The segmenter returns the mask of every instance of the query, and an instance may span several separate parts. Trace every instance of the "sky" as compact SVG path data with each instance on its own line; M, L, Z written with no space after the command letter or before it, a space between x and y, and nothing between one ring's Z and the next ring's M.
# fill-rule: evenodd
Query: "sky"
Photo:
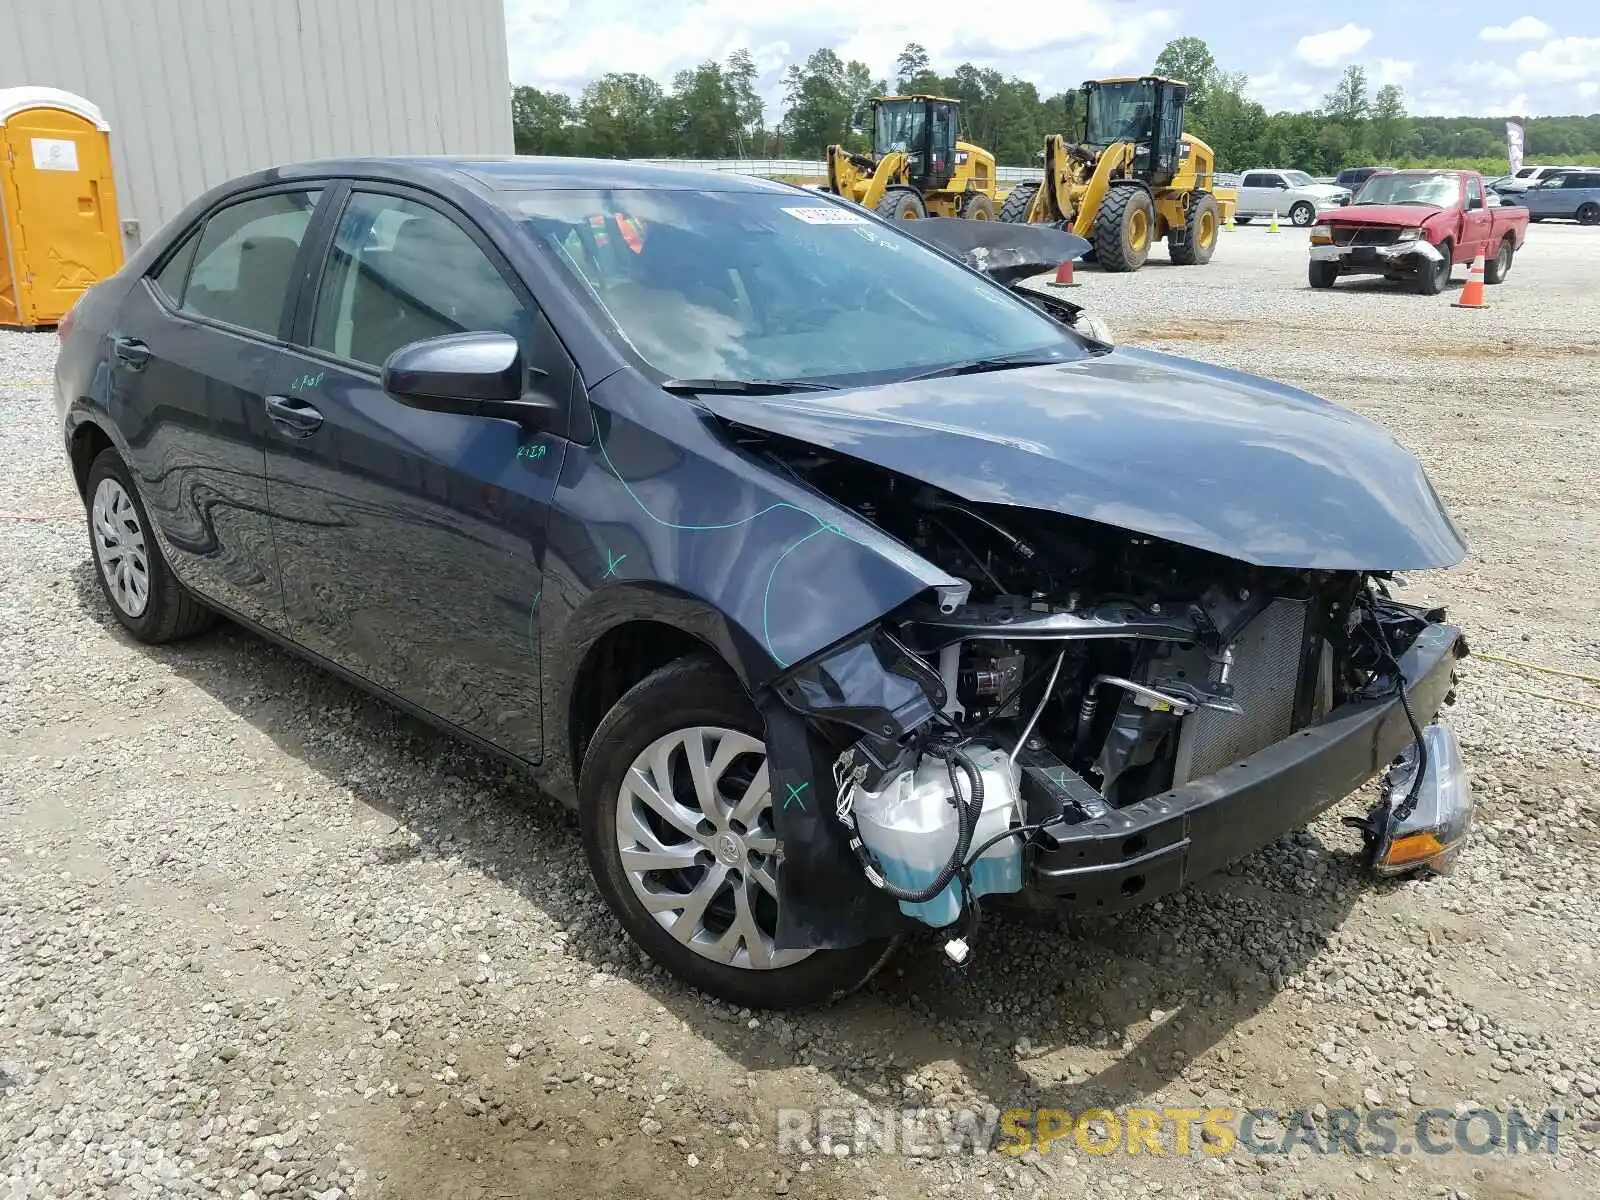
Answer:
M1410 111L1418 115L1568 115L1600 112L1600 4L1585 0L1344 0L1343 4L1272 7L1248 0L1057 0L1040 4L984 5L965 0L920 0L907 4L873 4L853 0L506 0L512 82L577 93L588 80L610 71L639 72L669 84L675 72L742 47L752 50L771 125L782 113L781 71L822 45L867 64L876 77L892 77L895 56L909 40L925 46L937 71L968 61L1033 81L1044 95L1073 89L1086 77L1148 70L1164 42L1184 34L1204 38L1222 69L1249 75L1248 93L1271 111L1314 108L1349 63L1363 64L1374 88L1392 82L1404 88Z

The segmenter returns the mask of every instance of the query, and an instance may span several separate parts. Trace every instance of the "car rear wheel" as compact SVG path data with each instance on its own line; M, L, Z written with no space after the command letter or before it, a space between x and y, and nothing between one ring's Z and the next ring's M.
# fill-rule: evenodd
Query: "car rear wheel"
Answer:
M651 958L689 985L741 1006L777 1009L810 1005L847 994L865 982L885 958L891 945L885 938L839 950L784 950L774 945L780 901L776 882L780 852L759 717L735 676L710 657L692 657L668 664L628 690L604 718L587 749L580 776L580 819L586 856L603 897L631 937Z
M213 624L216 615L187 592L166 564L128 468L114 449L106 448L93 460L86 482L85 500L90 540L99 584L117 620L138 640L156 645L198 633Z
M1577 210L1576 218L1580 224L1589 225L1600 223L1600 204L1593 202L1587 202Z
M1312 204L1302 201L1294 204L1291 208L1289 216L1293 226L1304 227L1311 225L1315 217L1315 208Z
M1513 239L1508 235L1502 239L1493 257L1488 260L1485 266L1484 279L1486 284L1500 284L1510 271L1514 257Z

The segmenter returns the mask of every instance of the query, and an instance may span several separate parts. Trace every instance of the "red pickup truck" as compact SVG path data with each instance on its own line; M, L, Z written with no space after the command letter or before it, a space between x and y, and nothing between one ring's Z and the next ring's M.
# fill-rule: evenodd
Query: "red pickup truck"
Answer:
M1501 205L1477 172L1450 170L1400 170L1371 176L1350 205L1319 214L1311 231L1309 282L1312 288L1330 288L1342 275L1381 274L1397 280L1410 279L1419 293L1435 296L1446 288L1453 264L1470 264L1481 254L1485 259L1484 281L1495 285L1503 280L1525 238L1530 215L1526 207Z

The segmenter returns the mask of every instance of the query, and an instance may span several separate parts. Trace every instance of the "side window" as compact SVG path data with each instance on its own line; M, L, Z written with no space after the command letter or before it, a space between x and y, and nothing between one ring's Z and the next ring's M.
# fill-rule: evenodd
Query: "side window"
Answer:
M1466 194L1469 207L1475 203L1479 207L1483 207L1483 194L1481 182L1476 178L1468 178L1466 186Z
M1272 178L1264 173L1255 172L1246 174L1240 186L1251 188L1272 187Z
M278 334L281 316L291 285L296 259L321 193L317 191L295 191L254 197L213 213L200 235L181 305L184 311L274 337Z
M346 360L376 368L399 346L448 333L498 330L516 336L527 354L531 352L533 316L484 252L457 222L430 207L399 197L376 193L354 192L342 216L318 292L310 345Z
M170 257L162 268L150 277L157 288L174 307L181 303L184 287L199 239L197 234L191 233Z
M1562 187L1572 189L1591 189L1600 184L1600 175L1569 174L1565 176L1561 184Z

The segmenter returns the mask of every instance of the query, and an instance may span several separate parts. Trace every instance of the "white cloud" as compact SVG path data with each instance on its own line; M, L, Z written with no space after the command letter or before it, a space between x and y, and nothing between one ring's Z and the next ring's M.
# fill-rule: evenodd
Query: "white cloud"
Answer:
M1370 41L1373 35L1371 30L1348 23L1338 29L1304 36L1297 42L1295 50L1298 57L1314 66L1325 67L1334 66L1358 52Z
M1376 88L1391 84L1405 84L1414 77L1416 64L1410 61L1381 58L1370 70L1371 81Z
M1322 90L1300 78L1287 77L1277 70L1249 78L1245 91L1247 95L1259 103L1270 112L1303 110L1314 105L1321 99Z
M1586 98L1590 98L1600 95L1600 82L1594 81L1586 81L1579 84L1578 89L1579 94Z
M1517 69L1527 78L1541 82L1573 82L1590 78L1600 78L1600 37L1566 37L1553 40L1536 50L1525 51L1517 58Z
M1532 41L1550 37L1554 31L1544 21L1532 16L1522 16L1504 26L1489 26L1480 30L1478 38L1488 41Z
M891 77L896 56L909 41L926 47L937 70L965 60L1019 74L1025 67L1016 60L1050 49L1070 47L1071 60L1092 62L1096 71L1136 63L1142 70L1154 53L1152 39L1177 23L1174 13L1161 9L1130 12L1126 0L1092 0L1045 6L1025 21L996 21L976 31L967 0L925 0L917 6L877 9L855 0L793 0L783 5L756 4L748 0L661 0L649 11L622 0L506 0L513 81L574 91L601 73L635 71L668 83L676 71L741 47L791 46L794 52L781 64L756 54L762 71L776 71L820 46L832 47L841 58L862 60L876 77Z

